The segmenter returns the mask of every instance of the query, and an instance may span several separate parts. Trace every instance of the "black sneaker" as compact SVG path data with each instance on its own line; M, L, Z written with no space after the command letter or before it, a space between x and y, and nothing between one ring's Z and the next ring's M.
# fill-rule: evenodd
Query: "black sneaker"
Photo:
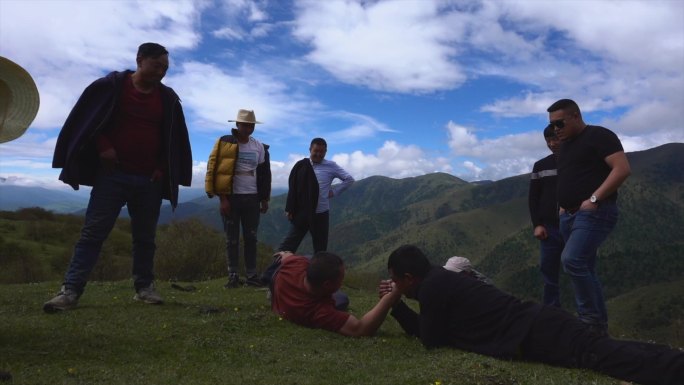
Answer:
M264 286L260 278L256 274L247 278L245 283L247 286L258 287L262 287Z
M229 275L229 277L228 281L224 286L224 288L238 288L240 284L238 274L233 273Z

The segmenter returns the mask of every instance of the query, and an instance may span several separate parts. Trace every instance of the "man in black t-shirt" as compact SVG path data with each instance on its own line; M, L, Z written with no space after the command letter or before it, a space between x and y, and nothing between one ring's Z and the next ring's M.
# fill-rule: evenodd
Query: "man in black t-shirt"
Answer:
M560 307L559 275L561 255L564 246L564 242L560 233L559 228L557 190L557 173L556 160L560 146L560 141L556 135L554 126L550 124L544 129L544 135L548 148L553 153L534 163L529 186L528 203L531 220L534 228L533 234L540 242L540 269L544 283L542 304Z
M666 346L632 341L615 340L596 333L589 326L562 309L521 300L467 274L454 272L432 265L420 249L412 245L404 245L392 252L388 260L388 270L392 281L381 281L378 295L384 300L389 293L395 294L391 315L409 335L417 336L427 348L451 347L500 358L533 361L564 367L586 368L618 378L643 384L660 384L671 385L684 383L684 352ZM420 312L416 312L403 302L397 292L419 302Z
M618 189L631 173L630 166L620 141L613 132L603 127L584 124L578 104L569 99L560 99L548 108L550 122L562 143L557 161L558 177L558 194L560 231L565 243L561 258L564 269L570 277L575 291L576 306L579 319L601 333L607 334L607 314L602 289L595 270L598 249L617 223L618 212L616 202Z

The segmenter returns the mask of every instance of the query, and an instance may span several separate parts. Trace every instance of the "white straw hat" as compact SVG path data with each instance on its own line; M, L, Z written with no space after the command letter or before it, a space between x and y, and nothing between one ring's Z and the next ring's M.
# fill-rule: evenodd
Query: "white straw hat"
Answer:
M258 124L262 122L256 121L255 115L253 110L240 109L238 112L237 117L235 120L229 120L229 122L238 122L249 123Z
M38 111L39 105L39 94L35 83L29 73L17 64L5 58L0 56L0 143L8 142L17 138L23 134L33 121Z

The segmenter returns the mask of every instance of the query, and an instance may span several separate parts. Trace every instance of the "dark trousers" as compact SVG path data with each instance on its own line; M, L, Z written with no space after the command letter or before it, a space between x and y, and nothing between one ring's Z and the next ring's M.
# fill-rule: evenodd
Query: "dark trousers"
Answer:
M564 242L562 237L558 228L551 225L545 225L548 238L540 241L540 270L544 281L543 292L543 297L542 304L561 307L560 296L559 274L561 263L561 256L564 246Z
M301 215L296 217L292 220L288 234L283 240L277 250L295 252L301 243L307 232L311 232L314 253L327 250L329 223L329 211L321 213L316 213L312 219Z
M619 379L630 381L645 385L665 385L684 384L684 352L666 346L632 341L622 341L596 335L590 331L587 325L565 311L554 307L545 306L534 321L528 335L521 346L522 358L527 360L540 362L559 366L591 369Z
M75 246L73 255L64 280L64 286L79 293L83 293L89 275L97 262L103 243L110 233L123 206L127 205L131 222L133 267L132 271L135 290L149 286L154 281L153 262L156 246L155 241L157 222L159 217L162 198L161 182L151 182L149 176L140 176L116 172L112 174L100 174L91 190L90 199L85 216L85 222L81 232L81 236Z
M228 269L229 274L239 274L239 255L240 233L240 226L242 226L242 232L244 247L245 268L247 277L251 277L256 275L257 255L257 233L260 217L260 202L257 194L234 194L230 196L230 215L222 217L226 236L226 249Z

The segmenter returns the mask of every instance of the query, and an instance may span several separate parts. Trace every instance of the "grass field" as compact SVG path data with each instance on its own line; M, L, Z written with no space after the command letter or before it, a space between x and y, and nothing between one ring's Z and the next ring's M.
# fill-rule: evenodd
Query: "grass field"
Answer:
M192 283L198 290L185 292L172 289L169 283L157 284L167 303L158 307L132 301L133 292L130 281L107 283L90 282L77 310L55 314L45 314L41 308L43 302L50 298L58 287L57 283L0 286L0 370L9 371L13 377L12 384L266 384L434 384L489 385L528 384L533 385L616 384L620 381L583 370L571 370L530 363L503 361L450 349L425 350L417 339L406 337L391 317L374 338L346 338L326 331L306 329L282 320L270 311L264 289L244 288L227 290L222 287L223 280ZM375 303L375 293L347 288L352 300L351 311L360 316Z

